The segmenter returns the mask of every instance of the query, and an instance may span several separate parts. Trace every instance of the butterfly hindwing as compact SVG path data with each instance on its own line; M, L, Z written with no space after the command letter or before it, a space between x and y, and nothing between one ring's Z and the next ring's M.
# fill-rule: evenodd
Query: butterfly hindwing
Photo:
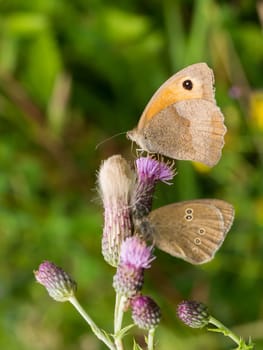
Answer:
M209 166L213 166L217 163L221 156L222 149L224 144L224 137L226 129L223 123L224 118L218 107L210 102L197 99L179 102L168 107L160 112L152 119L148 123L139 135L142 148L146 149L150 152L156 152L175 159L190 160L202 162Z
M160 249L172 255L183 259L193 264L200 264L211 260L223 242L226 234L226 229L229 230L231 221L229 217L225 224L223 211L226 210L229 216L231 205L223 201L219 201L220 205L216 206L217 203L212 200L194 200L171 204L152 211L148 217L148 221L151 228L152 236L155 245Z

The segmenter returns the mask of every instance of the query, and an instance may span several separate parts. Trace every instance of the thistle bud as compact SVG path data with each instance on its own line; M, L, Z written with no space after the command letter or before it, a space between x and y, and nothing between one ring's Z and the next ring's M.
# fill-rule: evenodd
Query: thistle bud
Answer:
M207 306L204 304L200 302L194 301L183 301L178 305L177 310L177 314L179 318L183 322L190 327L195 328L202 328L208 324L209 322L210 317Z
M48 261L44 261L39 267L38 271L34 271L34 274L37 281L44 286L51 297L57 301L63 302L67 301L72 297L73 297L77 287L76 283L64 270L57 266L53 263Z
M161 312L159 306L150 298L151 297L138 295L132 299L131 299L130 303L132 310L132 317L135 324L140 328L144 329L149 330L158 326L161 316Z
M104 209L104 225L102 241L102 253L106 261L111 265L115 267L118 266L121 243L132 234L132 227L130 217L130 203L131 193L134 188L136 175L129 165L126 160L119 155L115 155L107 159L100 168L98 176L99 193L100 193L103 203Z

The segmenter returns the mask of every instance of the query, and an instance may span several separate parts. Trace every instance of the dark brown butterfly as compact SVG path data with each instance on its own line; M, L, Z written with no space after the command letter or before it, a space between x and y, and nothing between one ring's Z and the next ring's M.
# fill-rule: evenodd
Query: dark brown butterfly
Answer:
M160 249L174 256L185 260L193 264L201 264L212 260L215 254L222 244L233 222L234 216L234 209L232 205L224 201L216 199L199 199L197 200L185 201L164 206L152 211L148 216L141 221L138 227L139 231L148 238L151 238L156 246Z

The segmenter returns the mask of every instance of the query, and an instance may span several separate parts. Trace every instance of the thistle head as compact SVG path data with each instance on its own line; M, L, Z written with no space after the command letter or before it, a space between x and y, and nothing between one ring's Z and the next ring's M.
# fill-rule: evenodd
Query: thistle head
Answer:
M37 281L44 286L51 297L57 301L63 302L67 301L72 297L73 297L77 287L76 283L64 270L53 263L48 261L43 261L45 262L41 263L38 270L33 272Z
M159 307L155 302L154 300L147 296L138 295L131 299L130 303L132 311L132 317L135 324L140 328L148 330L157 327L160 321L161 316L161 312Z
M190 327L195 328L202 328L208 324L209 323L210 315L208 311L208 309L206 305L200 302L194 301L183 301L178 305L177 310L177 314L179 319L184 323Z
M151 267L151 263L155 258L152 253L152 247L148 247L144 241L137 236L129 237L121 244L120 261L116 273L113 280L113 286L116 292L127 297L131 297L138 293L142 288L144 280L144 270Z
M125 159L119 155L115 155L104 161L100 168L98 175L99 192L103 202L104 210L104 225L102 241L102 253L106 261L111 265L115 267L118 265L120 252L121 243L128 237L132 235L132 227L130 217L130 199L134 187L136 176L135 172L131 168Z
M172 164L166 163L158 160L151 157L141 157L136 160L137 178L136 187L134 191L132 199L133 209L133 218L135 221L144 217L148 215L152 207L152 203L155 186L158 181L164 182L168 184L170 180L174 177L175 171Z

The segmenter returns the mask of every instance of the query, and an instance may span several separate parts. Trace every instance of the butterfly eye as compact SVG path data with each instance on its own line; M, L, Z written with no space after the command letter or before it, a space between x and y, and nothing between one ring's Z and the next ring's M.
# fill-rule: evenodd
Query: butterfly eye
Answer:
M183 84L184 89L188 90L192 90L193 86L193 84L191 80L184 80L182 86Z

